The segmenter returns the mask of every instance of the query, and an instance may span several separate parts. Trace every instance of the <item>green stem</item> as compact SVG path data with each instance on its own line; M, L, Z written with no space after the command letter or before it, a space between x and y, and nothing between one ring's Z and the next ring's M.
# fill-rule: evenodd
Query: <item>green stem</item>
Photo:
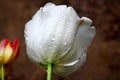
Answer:
M1 80L4 80L4 65L1 65Z
M47 80L52 80L52 64L50 63L48 63L47 68Z

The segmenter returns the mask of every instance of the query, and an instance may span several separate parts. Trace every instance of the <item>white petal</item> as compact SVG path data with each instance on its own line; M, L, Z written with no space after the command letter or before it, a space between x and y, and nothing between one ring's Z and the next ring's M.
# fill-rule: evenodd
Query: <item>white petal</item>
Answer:
M44 58L44 57L37 54L34 50L30 49L30 47L27 47L27 50L28 56L32 62L34 62L40 64L46 65L48 63L45 63Z
M59 31L62 27L63 25L64 30L63 28L64 32L58 33L55 35L58 36L60 35L62 38L63 39L59 42L55 42L57 43L61 43L57 46L59 46L57 51L56 54L53 55L57 55L54 57L57 59L60 57L65 55L65 54L71 47L75 38L76 33L79 26L80 19L76 13L73 9L72 7L68 7L67 11L68 9L68 14L64 16L64 20L60 20L63 21L64 24L58 28L59 30L55 32L59 32ZM58 39L59 41L59 36Z
M86 17L81 17L80 22L80 27L81 31L85 31L91 26L92 20Z
M56 6L56 5L50 2L46 4L43 9L43 13L45 11L49 11L50 9Z
M65 76L70 74L75 71L82 65L83 65L84 61L85 63L86 58L86 54L82 54L84 55L80 55L82 56L77 60L73 62L66 64L59 64L54 66L56 67L53 67L53 72L61 76Z
M57 59L57 58L65 53L68 48L69 50L69 48L73 41L79 24L80 19L72 7L68 7L67 9L66 5L56 6L52 4L47 4L45 7L41 8L40 9L33 17L32 20L27 23L25 29L25 38L27 45L27 47L31 48L32 50L36 50L33 52L37 52L35 54L40 57L41 56L42 56L47 60L42 63L51 62L55 60L53 59ZM31 53L28 55L32 54L34 53ZM47 7L50 6L52 7ZM49 8L51 9L46 9Z
M80 55L82 55L86 53L87 49L89 46L92 40L95 35L96 32L95 27L90 27L85 31L84 32L80 30L82 30L80 27L78 33L75 40L74 44L71 48L69 52L68 50L68 54L67 52L66 55L58 60L57 62L56 60L56 64L57 64L61 63L62 65L62 63L65 64L72 62L76 60L82 56Z

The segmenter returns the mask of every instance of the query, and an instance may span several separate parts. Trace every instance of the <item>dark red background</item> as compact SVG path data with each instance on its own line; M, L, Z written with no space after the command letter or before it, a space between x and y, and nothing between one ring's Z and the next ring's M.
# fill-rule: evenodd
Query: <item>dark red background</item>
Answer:
M6 80L46 80L46 74L45 70L42 69L31 63L27 57L25 49L24 32L25 23L28 22L35 13L40 7L44 5L48 2L53 2L56 4L64 4L68 5L73 6L76 11L79 15L81 18L81 16L85 16L90 18L93 20L93 24L91 25L95 25L97 29L97 32L95 37L91 45L88 50L87 55L87 60L85 64L75 72L72 74L63 78L58 76L54 74L53 76L53 80L120 80L120 5L120 0L0 0L0 40L1 40L6 37L7 37L11 40L12 40L17 37L20 41L20 53L16 61L11 64L13 69L11 73Z

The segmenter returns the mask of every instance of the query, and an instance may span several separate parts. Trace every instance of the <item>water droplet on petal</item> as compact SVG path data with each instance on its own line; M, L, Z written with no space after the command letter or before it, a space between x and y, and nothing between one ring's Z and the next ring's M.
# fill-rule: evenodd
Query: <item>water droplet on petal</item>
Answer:
M44 9L41 7L40 10L41 11Z
M67 44L65 41L64 45L66 46Z
M48 47L48 49L51 49L51 47Z
M56 48L55 44L53 47Z
M56 39L52 38L51 37L51 41L54 41Z
M62 35L59 33L58 36L59 37Z
M25 33L24 36L27 42L29 39L29 35L28 37Z
M46 46L44 49L45 50L47 50Z
M55 25L54 21L52 24L51 22L51 26L54 27Z
M47 11L46 13L45 11L45 15L48 15Z
M54 35L51 39L51 41L55 41L55 38Z
M41 49L41 46L39 46L39 49Z
M71 22L72 20L73 22L73 18L69 18Z

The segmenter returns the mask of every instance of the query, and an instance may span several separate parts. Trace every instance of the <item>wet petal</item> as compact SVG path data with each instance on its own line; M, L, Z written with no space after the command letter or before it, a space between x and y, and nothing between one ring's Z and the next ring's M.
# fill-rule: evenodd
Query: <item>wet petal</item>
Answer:
M57 6L52 3L49 3L39 9L33 17L25 26L25 39L27 48L27 52L28 56L32 61L41 66L44 68L49 63L53 63L53 72L56 72L54 73L64 76L62 75L67 75L73 72L77 69L85 62L86 56L86 51L90 44L95 34L95 29L94 27L90 27L92 22L89 18L84 17L80 18L79 17L76 13L72 7L68 7L65 5L59 5Z
M93 38L95 35L96 31L95 27L90 27L85 31L82 30L80 26L78 33L77 33L75 41L73 45L66 55L58 60L57 62L56 60L56 64L61 63L66 64L64 63L69 63L74 61L80 57L81 57L81 55L85 54L87 50L87 48L88 48L90 44L93 39Z
M41 10L36 13L32 20L27 23L25 29L25 37L27 45L28 48L33 50L31 51L38 56L39 56L38 60L39 59L40 60L40 56L42 56L47 60L44 62L50 62L54 61L55 58L60 56L64 54L67 49L69 48L72 43L74 39L74 37L79 26L78 27L80 19L76 13L73 9L72 7L68 7L68 9L65 5L61 5L63 6L51 7L51 10L44 10L44 6L42 12ZM29 52L28 54L30 54ZM32 52L31 54L33 54Z
M81 66L82 66L86 59L86 54L84 54L80 56L80 58L70 63L64 64L59 64L54 66L53 68L53 72L61 76L65 76L70 74L75 71Z

